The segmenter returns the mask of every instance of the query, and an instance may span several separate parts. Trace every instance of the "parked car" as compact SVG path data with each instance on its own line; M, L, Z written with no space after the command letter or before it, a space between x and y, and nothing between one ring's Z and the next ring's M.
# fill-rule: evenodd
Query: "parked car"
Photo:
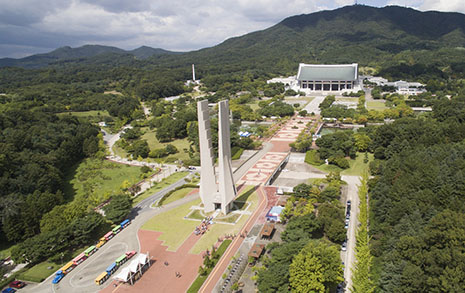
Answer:
M7 288L3 290L2 289L2 293L11 293L16 292L16 290L12 288Z
M341 249L342 251L346 251L347 249L347 241L344 241L341 247Z
M27 285L26 284L26 283L23 282L18 280L16 280L14 281L10 283L9 282L9 287L18 288L22 288Z
M344 227L346 228L344 229L347 229L349 228L349 223L347 220Z

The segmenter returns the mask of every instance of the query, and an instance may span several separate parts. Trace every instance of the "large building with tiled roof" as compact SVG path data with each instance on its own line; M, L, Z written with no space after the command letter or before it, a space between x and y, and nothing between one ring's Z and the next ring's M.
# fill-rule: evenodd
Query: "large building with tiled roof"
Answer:
M358 80L358 64L355 63L351 64L336 64L332 65L320 64L308 64L300 63L296 78L297 84L300 90L309 91L339 92L344 91L355 91L359 89Z

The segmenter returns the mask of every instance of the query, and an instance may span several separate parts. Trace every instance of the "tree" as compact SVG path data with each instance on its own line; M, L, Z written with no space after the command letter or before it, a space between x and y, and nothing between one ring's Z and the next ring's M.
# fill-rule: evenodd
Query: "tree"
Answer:
M146 140L138 140L133 143L133 152L132 154L133 158L141 157L143 158L147 158L150 152L150 149Z
M369 149L371 142L371 138L366 134L357 132L353 135L355 142L355 146L357 149L357 151L362 152L369 150Z
M281 237L284 241L288 242L297 241L305 239L310 239L310 238L319 236L321 233L321 224L316 217L314 213L312 213L301 216L292 217L289 221L284 232L282 233Z
M318 241L312 240L305 246L299 254L295 256L289 268L290 278L290 285L293 292L319 292L323 293L334 287L339 283L343 281L342 266L338 248L323 241Z
M112 197L112 198L109 204L102 209L105 211L105 217L109 220L115 224L117 224L124 220L129 214L132 208L132 200L126 195L116 195Z

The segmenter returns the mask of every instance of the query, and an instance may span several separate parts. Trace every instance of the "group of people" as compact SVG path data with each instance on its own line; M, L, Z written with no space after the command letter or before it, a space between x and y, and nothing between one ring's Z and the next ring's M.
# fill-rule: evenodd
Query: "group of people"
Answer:
M201 225L196 227L195 232L194 230L195 235L199 235L199 234L203 235L208 229L208 226L212 224L213 224L213 220L212 222L213 217L205 217L207 218L203 219Z

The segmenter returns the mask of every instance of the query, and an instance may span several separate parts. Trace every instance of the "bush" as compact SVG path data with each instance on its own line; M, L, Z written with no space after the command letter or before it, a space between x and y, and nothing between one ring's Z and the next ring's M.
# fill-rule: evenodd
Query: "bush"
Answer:
M343 169L346 169L350 167L349 161L343 157L331 157L327 159L330 164L333 164Z
M318 166L323 164L324 162L320 157L320 156L317 150L310 150L306 152L305 161L307 163L311 165L315 165Z
M231 159L234 160L236 160L240 158L244 150L245 149L235 146L231 149L232 156Z
M149 167L144 165L144 167L143 165L140 169L142 173L148 173L152 171L153 170Z

